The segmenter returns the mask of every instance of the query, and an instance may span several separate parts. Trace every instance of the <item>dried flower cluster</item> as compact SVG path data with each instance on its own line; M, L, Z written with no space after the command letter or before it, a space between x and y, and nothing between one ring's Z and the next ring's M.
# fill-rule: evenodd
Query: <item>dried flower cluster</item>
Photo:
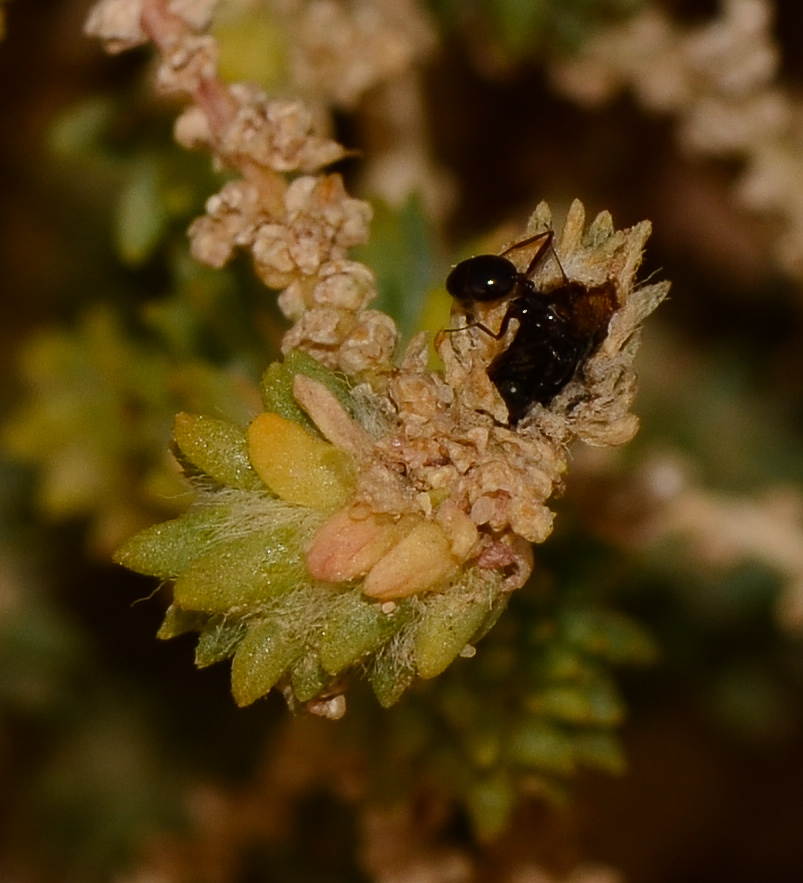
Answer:
M411 0L348 0L344 3L333 0L274 0L274 8L287 24L294 36L290 61L293 82L302 93L323 96L335 105L351 107L371 88L409 70L413 62L433 46L434 34L419 4Z
M287 316L298 321L285 342L284 351L303 345L327 364L355 374L388 367L397 340L393 323L364 312L363 307L374 297L373 276L365 267L345 259L348 248L366 241L371 206L346 194L339 175L309 175L345 155L344 149L334 141L314 134L311 114L299 101L270 100L256 87L240 84L225 86L216 77L216 43L201 29L207 26L214 2L170 3L160 0L103 0L93 11L86 29L104 38L113 49L133 45L150 35L163 56L157 79L163 91L188 93L195 101L176 123L177 139L187 147L207 147L222 167L238 170L243 176L230 182L207 202L207 214L190 228L194 256L213 266L223 266L237 247L251 250L259 276L271 287L285 289L279 301ZM337 363L342 348L342 364Z
M310 116L298 102L270 100L253 86L224 86L215 76L215 45L202 30L211 5L142 0L140 20L100 27L97 20L125 8L118 0L103 0L91 25L122 45L140 39L139 25L154 40L162 56L159 81L164 89L188 93L195 103L180 118L176 134L186 146L206 145L219 163L241 173L207 202L207 212L190 230L194 255L218 267L238 248L249 249L261 279L280 291L279 304L293 324L283 340L284 364L269 367L262 384L264 411L244 430L223 420L180 414L175 431L176 452L188 473L200 478L197 504L184 517L141 533L120 550L118 560L135 569L175 581L174 601L161 635L200 630L199 665L233 655L233 688L237 701L246 705L279 683L288 698L334 718L344 712L341 673L356 665L367 671L380 702L392 704L415 676L434 677L487 630L532 569L531 543L544 541L553 527L547 500L561 487L569 444L577 438L596 445L621 444L635 434L633 364L641 322L666 294L667 283L635 287L635 277L650 223L617 232L606 212L586 228L582 204L575 202L554 247L561 263L545 261L532 280L537 290L557 286L564 272L583 286L611 285L617 307L602 343L552 402L536 406L515 428L487 372L491 359L509 345L474 326L439 338L443 373L428 370L426 338L414 338L396 367L397 332L391 318L368 307L374 294L371 270L348 259L349 248L366 240L370 208L347 195L340 178L320 169L345 154L342 147L314 133ZM541 204L530 221L528 236L553 228L550 210ZM490 309L482 321L499 324L505 304ZM454 328L463 328L468 318L457 309ZM526 248L514 258L526 267Z
M584 46L579 56L559 63L551 71L557 88L586 103L598 103L629 87L646 107L678 115L679 137L684 147L695 153L741 159L744 168L736 183L736 194L745 206L779 220L782 228L776 244L778 261L787 269L799 275L803 270L803 194L799 173L803 158L803 104L778 84L779 53L772 31L773 8L770 0L724 0L721 14L705 25L692 28L678 25L660 8L649 4L641 14L596 35Z

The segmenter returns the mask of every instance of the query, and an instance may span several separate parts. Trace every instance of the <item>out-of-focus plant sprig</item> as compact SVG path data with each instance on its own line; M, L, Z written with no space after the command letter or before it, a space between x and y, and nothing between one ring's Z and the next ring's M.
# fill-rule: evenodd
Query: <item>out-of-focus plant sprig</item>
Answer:
M97 187L78 196L89 226L110 235L118 263L98 261L94 276L82 276L75 284L74 327L41 331L22 347L20 370L25 400L5 421L2 443L9 455L34 467L40 511L49 519L87 519L89 547L104 559L127 535L158 517L178 513L186 506L187 496L174 464L164 453L174 415L179 409L215 413L245 425L259 404L257 381L266 357L279 342L278 310L252 275L237 264L216 273L191 260L186 250L186 227L221 176L174 146L163 109L147 99L91 98L61 112L50 129L49 143L60 172L93 179Z
M655 659L655 646L640 626L626 616L602 608L594 592L583 599L588 587L562 586L563 597L546 594L539 599L516 593L505 615L483 643L475 658L458 663L444 676L390 711L386 725L394 773L376 771L379 782L404 791L405 770L414 769L413 781L432 781L440 792L464 805L478 834L484 839L497 837L505 829L523 793L555 799L565 798L570 780L581 770L595 769L610 773L621 772L626 763L615 731L625 718L625 708L612 674L612 668L648 664Z
M490 52L506 63L531 57L540 49L558 54L575 50L604 24L632 15L645 0L573 0L559 4L544 0L522 3L515 0L473 0L467 3L456 0L430 0L430 5L436 15L447 25L464 27L472 37L472 44L477 53L487 58Z

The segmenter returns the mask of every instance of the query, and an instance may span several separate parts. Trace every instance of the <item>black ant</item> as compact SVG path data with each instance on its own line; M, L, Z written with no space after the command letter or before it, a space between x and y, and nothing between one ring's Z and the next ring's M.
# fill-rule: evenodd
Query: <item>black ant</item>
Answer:
M572 378L581 366L605 338L609 322L618 305L615 287L611 279L595 287L567 277L554 250L554 231L550 230L518 241L498 255L479 255L460 262L452 270L446 280L446 288L470 318L474 318L477 304L490 304L507 300L509 304L498 331L494 332L479 321L473 321L462 329L476 327L497 341L504 337L512 320L517 320L518 326L510 344L492 360L487 373L507 406L510 425L518 424L536 402L547 406ZM531 277L550 251L554 254L562 275L562 281L547 290L537 290ZM538 247L524 272L519 271L506 254L540 241Z

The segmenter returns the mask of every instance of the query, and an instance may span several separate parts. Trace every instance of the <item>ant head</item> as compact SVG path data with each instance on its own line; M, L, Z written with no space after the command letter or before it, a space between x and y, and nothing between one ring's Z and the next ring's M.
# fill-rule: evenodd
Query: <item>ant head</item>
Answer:
M452 270L446 280L446 287L449 292L464 308L469 309L477 302L491 302L501 300L512 295L521 281L521 274L510 260L500 255L479 255L460 262Z

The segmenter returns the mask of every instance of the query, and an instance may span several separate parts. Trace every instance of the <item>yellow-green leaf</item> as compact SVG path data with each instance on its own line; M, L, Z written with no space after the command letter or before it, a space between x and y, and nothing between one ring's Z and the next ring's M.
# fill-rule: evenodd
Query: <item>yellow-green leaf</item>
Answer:
M250 463L246 435L244 431L229 421L202 415L180 413L175 417L174 430L174 439L182 455L195 467L221 484L245 490L252 490L261 487L260 480Z
M462 592L448 591L440 595L435 595L428 601L414 640L414 652L416 668L421 678L432 678L443 672L480 628L489 612L487 604L473 596Z
M246 610L264 603L303 584L306 576L302 550L291 527L269 531L260 531L218 544L207 554L199 558L177 577L174 588L174 601L183 608L213 613L225 613L234 609Z
M392 613L383 613L377 604L372 604L364 600L358 592L353 591L343 596L327 619L320 646L320 656L323 667L332 674L336 674L366 654L378 648L399 625L404 611L397 607Z
M252 625L238 647L232 665L232 690L235 700L239 706L248 705L268 693L301 653L304 643L298 638L290 638L283 628L272 618Z
M153 525L136 534L114 552L114 562L137 572L166 579L175 577L209 549L218 537L221 509L213 509L201 509L189 512L176 519Z
M313 436L297 423L270 412L266 412L257 416L248 429L248 447L251 464L264 483L282 500L318 510L330 510L345 505L353 492L355 474L354 465L349 455L327 442Z

